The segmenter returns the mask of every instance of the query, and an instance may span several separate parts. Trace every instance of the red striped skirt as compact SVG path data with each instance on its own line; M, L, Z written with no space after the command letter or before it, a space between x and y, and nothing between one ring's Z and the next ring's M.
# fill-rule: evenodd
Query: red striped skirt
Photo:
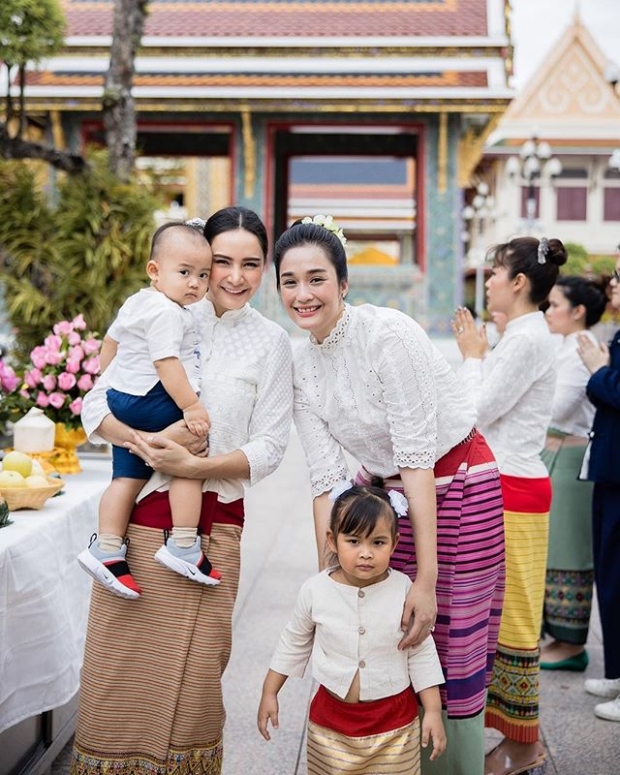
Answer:
M491 679L498 637L505 585L503 503L499 471L494 457L483 436L478 431L466 441L456 446L436 463L434 471L437 496L438 579L436 588L438 609L434 638L446 681L440 688L443 704L449 718L465 718L477 715L484 710L486 689ZM413 580L416 575L416 556L411 524L407 517L400 520L400 540L392 558L391 566L405 573ZM385 481L385 488L404 490L399 476ZM369 484L370 474L363 469L358 474L358 482Z

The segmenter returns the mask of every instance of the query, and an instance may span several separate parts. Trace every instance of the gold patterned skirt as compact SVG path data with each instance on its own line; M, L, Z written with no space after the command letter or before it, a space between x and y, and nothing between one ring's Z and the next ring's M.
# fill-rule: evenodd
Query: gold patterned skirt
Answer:
M307 745L308 775L420 775L420 729L416 699L411 688L395 696L369 702L346 703L336 698L321 686L311 704L307 735Z

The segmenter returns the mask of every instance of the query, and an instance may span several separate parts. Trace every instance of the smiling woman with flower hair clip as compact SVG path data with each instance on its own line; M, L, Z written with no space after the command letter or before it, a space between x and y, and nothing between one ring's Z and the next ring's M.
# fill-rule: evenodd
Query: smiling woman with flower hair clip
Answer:
M341 231L329 216L316 217L293 224L277 241L273 257L283 306L295 324L311 335L294 353L295 420L309 465L316 536L321 566L325 565L325 536L330 513L329 490L347 475L345 450L362 464L355 482L368 485L373 475L383 477L388 488L404 492L409 508L408 517L400 520L400 538L389 565L412 579L400 623L404 632L399 648L420 644L432 629L447 683L440 688L449 747L445 755L432 763L432 775L481 775L484 755L483 715L487 683L496 646L503 593L503 555L502 502L496 463L483 437L474 430L475 413L448 364L416 321L398 311L365 304L355 308L344 302L348 286L347 264ZM427 756L422 753L422 772L430 771Z

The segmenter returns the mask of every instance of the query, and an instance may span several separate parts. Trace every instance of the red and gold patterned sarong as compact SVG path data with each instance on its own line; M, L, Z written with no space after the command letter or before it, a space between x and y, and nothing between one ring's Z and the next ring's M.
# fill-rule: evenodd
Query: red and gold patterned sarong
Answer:
M308 775L420 775L420 734L417 702L411 687L394 696L370 702L346 703L333 696L321 685L311 704L307 735Z

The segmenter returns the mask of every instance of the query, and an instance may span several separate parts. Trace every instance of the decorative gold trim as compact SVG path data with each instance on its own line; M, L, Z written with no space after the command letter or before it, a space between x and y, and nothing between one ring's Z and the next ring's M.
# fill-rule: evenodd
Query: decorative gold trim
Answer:
M448 114L443 110L439 115L438 143L437 158L437 189L439 194L444 194L447 189L447 175L448 153Z
M459 140L458 153L458 185L462 188L468 188L471 184L471 177L483 154L486 141L491 132L495 129L501 116L499 113L495 113L481 129L477 130L471 125Z
M241 109L244 168L244 195L247 200L253 197L256 179L256 146L253 133L252 120L250 109L246 106Z
M243 102L247 109L260 114L289 113L294 116L309 113L349 114L354 113L383 114L436 114L440 112L468 114L479 113L503 114L510 103L510 99L495 99L477 104L443 102L440 97L432 104L392 103L379 105L373 102L350 104L337 103L293 102L267 100L263 101ZM159 114L164 113L193 113L202 118L207 114L238 113L240 109L238 101L215 101L210 105L204 100L197 100L193 102L171 100L154 102L139 100L137 106L142 117L147 113ZM38 112L60 110L64 113L81 112L92 112L98 115L101 110L101 100L89 98L70 105L62 98L44 101L30 100L27 107ZM85 117L92 120L94 115Z

